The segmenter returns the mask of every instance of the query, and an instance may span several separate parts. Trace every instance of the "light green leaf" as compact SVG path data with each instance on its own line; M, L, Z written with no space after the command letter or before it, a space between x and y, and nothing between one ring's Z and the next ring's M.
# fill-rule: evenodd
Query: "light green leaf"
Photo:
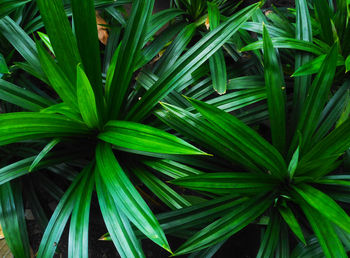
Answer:
M103 218L111 238L118 251L120 256L124 258L135 257L145 257L140 242L137 238L127 217L123 214L121 210L108 191L106 187L103 183L100 175L96 172L96 188L99 202Z
M59 138L55 138L44 147L42 151L38 154L32 163L29 168L29 172L32 172L37 166L42 159L50 152L53 147L61 141Z
M77 67L77 77L76 81L77 85L77 97L79 109L83 119L89 128L93 128L100 127L100 123L96 103L96 101L93 89L90 83L88 78L83 70L79 64Z
M137 123L125 121L110 121L104 126L104 131L98 135L98 138L104 141L111 143L116 146L116 147L126 151L138 153L154 153L173 154L196 155L203 155L205 153L181 139L173 135L156 128Z
M106 143L99 143L96 150L96 159L98 172L109 193L120 208L121 210L136 227L149 238L157 244L166 250L171 251L163 231L153 213L137 191L125 173L120 166L113 153L110 145Z

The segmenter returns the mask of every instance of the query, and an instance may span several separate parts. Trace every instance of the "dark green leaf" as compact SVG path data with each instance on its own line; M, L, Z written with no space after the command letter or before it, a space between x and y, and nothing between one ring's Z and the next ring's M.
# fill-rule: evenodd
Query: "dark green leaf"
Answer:
M36 49L35 44L33 41L20 26L16 23L9 17L5 17L0 20L0 32L13 46L31 66L41 75L43 75L43 72L41 68Z
M97 29L95 9L93 0L79 1L81 0L73 0L72 5L73 17L77 42L84 70L89 80L96 99L97 112L101 118L99 119L104 120L104 113L103 115L104 103L102 82L101 71L101 65L100 50Z
M209 58L209 62L212 79L213 84L213 88L220 94L222 94L226 93L227 75L226 70L226 66L224 56L222 49L219 49L214 55ZM220 18L220 12L218 6L214 3L208 2L208 16L210 29L211 31L218 27L219 26Z
M271 130L272 140L273 145L282 153L284 153L286 149L286 104L285 87L286 87L284 82L280 64L272 42L267 30L265 26L263 29L263 37L264 63L265 85L266 85L268 108L270 119Z
M17 184L8 182L0 186L0 221L4 235L6 239L6 242L10 248L13 255L19 257L27 258L31 257L30 253L30 249L28 236L24 214L24 210L23 203L21 186Z
M126 118L134 121L139 121L145 118L156 104L171 91L183 83L185 75L191 74L194 71L201 65L223 45L258 8L258 4L254 4L237 13L224 23L220 25L201 39L198 43L189 50L175 63L171 69L166 72L140 100L132 107Z
M110 107L110 119L117 119L120 114L120 110L125 100L125 96L129 87L129 84L132 78L134 67L136 63L136 59L144 43L151 14L153 8L154 0L150 0L142 1L138 0L133 2L132 10L121 45L120 51L119 53L115 71L112 82L109 88L106 89L107 95L107 106Z
M0 52L0 77L1 79L1 74L4 74L9 73L8 67L7 66L6 61L3 55Z
M271 217L270 215L269 220L269 224L268 222L267 228L263 236L259 250L256 258L272 257L279 241L281 222L281 220L278 213L273 212Z
M28 110L33 111L38 111L55 103L26 89L20 87L4 80L0 79L0 99L5 101L16 105Z
M69 218L76 203L81 196L79 195L82 189L84 189L88 180L91 175L88 167L75 178L75 179L64 195L61 199L56 208L51 218L42 238L37 255L39 257L53 257L57 246L64 229Z
M305 101L305 104L301 113L300 118L298 121L297 129L302 135L302 142L300 147L303 152L308 148L312 135L315 131L322 111L327 100L328 96L335 74L336 65L336 61L338 50L336 43L330 51L325 60L319 72L313 82L309 90L308 95ZM297 132L294 136L292 147L296 146L298 135Z
M278 184L278 180L270 176L263 174L246 173L232 172L222 172L220 173L211 173L182 177L171 181L171 183L187 188L215 193L258 193L264 191L269 191L275 188Z
M178 249L175 254L178 255L185 254L191 252L198 251L216 244L228 238L242 229L257 218L259 216L271 205L271 201L268 196L264 195L259 195L243 203L238 207L237 207L218 220L209 225L194 235L189 239L182 245Z
M75 205L72 214L70 222L68 246L68 257L73 258L78 257L85 258L89 257L88 253L89 249L88 244L89 218L92 193L94 186L94 177L93 173L94 169L93 165L91 165L87 168L88 172L85 176L89 178L86 179L85 185L82 185L77 191L77 197Z
M77 43L74 36L69 22L64 10L63 2L60 0L53 0L49 1L45 0L38 0L37 4L48 35L58 61L58 64L67 77L71 84L75 85L76 73L76 65L80 62L80 58Z
M331 222L322 214L318 212L313 208L307 205L308 204L303 204L301 207L313 229L323 250L324 254L327 258L331 258L335 257L344 258L348 257L341 242L338 237Z
M159 199L172 209L178 209L191 206L189 202L163 182L151 173L144 167L133 167L131 170Z
M2 18L18 8L19 8L29 2L31 1L29 0L2 0L2 1L0 4L0 18Z
M293 232L299 239L303 243L306 245L306 241L303 234L302 230L293 212L290 208L289 206L285 205L286 206L281 206L279 207L279 211L284 220L288 225Z

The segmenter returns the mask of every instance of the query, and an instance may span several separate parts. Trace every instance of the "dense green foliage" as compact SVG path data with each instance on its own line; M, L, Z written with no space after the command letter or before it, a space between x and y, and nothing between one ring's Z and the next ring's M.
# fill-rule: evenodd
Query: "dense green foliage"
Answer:
M65 228L69 223L68 257L89 257L89 227L92 202L97 201L108 232L103 239L112 241L121 257L146 257L140 241L146 237L173 255L189 255L193 257L212 257L231 236L252 224L261 228L261 240L256 257L346 257L350 249L350 165L350 77L350 23L349 0L295 0L295 8L267 7L262 1L245 7L241 1L171 1L171 8L153 14L154 0L84 0L43 0L9 1L0 2L0 150L2 161L0 172L0 222L7 241L15 257L31 257L29 237L24 214L25 207L29 206L44 233L37 253L37 257L53 257ZM107 21L109 37L105 47L99 41L95 10ZM59 204L48 218L45 201L53 199ZM167 236L179 238L183 244L175 251ZM163 203L160 214L154 214L154 203Z

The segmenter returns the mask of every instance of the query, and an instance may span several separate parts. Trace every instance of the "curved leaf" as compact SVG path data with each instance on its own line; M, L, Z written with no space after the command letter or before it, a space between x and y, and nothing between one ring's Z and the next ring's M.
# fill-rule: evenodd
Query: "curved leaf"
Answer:
M201 155L205 154L205 153L177 137L161 130L145 125L137 123L125 121L109 121L106 125L103 132L98 135L98 138L102 140L110 143L127 151L136 152L172 154Z

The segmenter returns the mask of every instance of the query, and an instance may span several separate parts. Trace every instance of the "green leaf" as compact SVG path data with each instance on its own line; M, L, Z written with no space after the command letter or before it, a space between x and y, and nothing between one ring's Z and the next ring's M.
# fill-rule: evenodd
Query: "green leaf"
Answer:
M29 168L32 163L37 156L31 156L33 157L26 158L8 165L1 168L0 171L0 184L3 184L17 178L29 173ZM51 152L40 161L35 170L46 167L59 164L65 162L75 159L80 156L75 152L74 153L65 151L61 152Z
M106 79L105 87L106 91L107 96L108 94L108 90L110 89L111 85L114 75L117 62L120 50L120 48L121 44L120 43L114 52L110 62L109 66L107 70Z
M298 165L299 157L300 147L298 146L293 155L291 159L288 167L288 171L290 179L292 179L296 170Z
M308 9L307 0L295 0L296 8L296 33L295 38L299 40L303 40L308 42L312 42L312 30L310 14ZM311 84L311 76L304 76L299 78L294 78L293 104L292 119L294 125L296 125L296 122L299 117L309 88ZM295 59L295 70L298 70L306 64L311 60L311 54L301 52L296 54Z
M43 109L40 111L41 113L56 114L60 114L66 116L66 117L81 123L83 123L83 120L80 113L77 112L79 111L74 110L67 105L63 102L61 102L61 103L53 105L50 106L50 107Z
M220 94L224 94L226 91L227 77L226 66L224 56L222 49L219 49L214 55L209 58L209 62L211 74L213 85L214 90L215 90ZM211 31L215 29L219 25L220 21L220 12L218 7L215 3L207 2L208 6L208 16L210 28Z
M38 139L38 138L57 137L72 136L83 137L90 134L89 130L85 126L85 125L66 118L60 115L39 113L21 112L14 113L0 114L0 146L20 141Z
M57 246L64 229L71 213L77 202L79 198L81 198L80 194L83 188L85 189L87 181L91 176L89 167L86 167L75 179L63 196L57 206L51 218L42 238L37 255L39 257L53 257Z
M157 197L169 207L173 210L191 206L191 203L189 202L167 185L163 181L159 179L155 176L143 166L138 167L132 167L131 170Z
M310 42L296 39L292 38L282 37L276 37L271 39L273 44L275 48L283 48L290 49L299 50L315 54L316 55L320 55L325 54L325 50L324 50L320 47ZM263 41L261 40L250 44L246 46L241 49L242 52L256 50L263 49Z
M42 159L50 152L53 147L61 141L59 138L55 138L44 147L42 151L38 154L32 163L29 168L29 172L32 172L37 166Z
M259 195L250 199L234 209L221 218L212 223L191 237L182 245L179 248L175 253L175 255L180 255L200 250L214 245L228 238L242 229L257 218L259 216L271 205L271 200L268 196L264 195Z
M154 14L151 18L147 29L147 33L144 42L145 45L151 38L151 37L165 25L173 19L178 16L185 13L183 10L174 8L170 8L158 12Z
M220 25L201 39L196 45L191 48L163 75L159 79L153 86L132 108L126 118L135 121L139 121L145 118L157 103L171 91L183 83L184 77L190 74L197 69L225 43L240 27L258 8L258 4L254 4L237 13L228 20Z
M52 47L52 45L48 36L48 35L42 32L39 31L37 32L40 38L48 49L50 50L53 55L55 55L54 51Z
M37 4L48 35L51 43L55 52L56 57L58 61L58 64L62 71L64 72L71 84L75 85L76 73L76 65L80 62L80 58L77 43L73 34L71 28L70 24L64 10L63 2L60 0L53 0L49 1L45 0L38 0Z
M78 104L82 117L88 127L93 128L100 127L100 123L96 103L96 101L93 89L90 83L88 78L83 70L79 64L77 67L77 76L76 83Z
M138 57L134 70L135 71L139 69L148 63L159 54L166 45L168 43L173 39L173 37L179 33L180 30L184 28L184 24L180 23L181 24L176 24L167 28L159 35L157 37L153 42L143 49L139 56Z
M79 1L81 0L72 0L72 8L75 31L75 34L84 70L89 80L96 99L97 111L101 113L104 107L103 89L102 85L101 66L100 50L97 29L95 9L93 0Z
M22 6L31 1L29 0L2 0L1 4L0 5L0 18L2 18L18 8L18 9Z
M331 222L322 213L318 212L313 208L307 205L308 204L303 204L301 207L313 229L323 250L324 254L327 258L331 258L335 257L344 258L348 257L341 242L338 237Z
M217 155L235 163L241 164L245 167L253 171L261 171L254 162L250 159L249 155L247 155L238 148L235 139L230 136L230 134L222 130L212 126L212 124L188 111L175 106L168 105L163 103L163 105L166 110L161 110L156 112L159 119L172 128L173 128L190 139L194 140L197 143L207 149L209 149Z
M313 82L310 88L302 111L298 122L297 129L302 135L302 142L300 147L303 152L307 150L311 146L307 144L309 144L313 133L315 132L321 113L328 98L328 95L335 75L336 65L336 60L338 52L337 44L335 44L330 51L325 60L319 72ZM298 134L296 133L293 138L292 147L296 145Z
M106 187L103 183L100 175L96 172L96 187L98 199L103 217L105 223L111 238L118 251L120 256L124 258L133 257L145 257L140 242L135 235L135 234L128 219L122 212L117 203L113 199Z
M204 173L194 168L172 160L144 160L143 163L147 166L163 174L175 179L186 176L199 174Z
M173 41L166 49L164 53L160 59L155 65L155 67L154 71L156 75L161 76L162 75L170 69L174 65L185 49L195 34L197 26L195 24L191 23L185 27L181 30Z
M286 204L284 205L279 207L279 211L284 220L288 225L293 232L299 239L305 245L306 245L306 241L303 234L302 230L293 212L290 207Z
M343 112L346 111L346 106L349 102L350 95L349 93L350 85L350 81L345 81L343 85L342 85L328 102L326 106L322 112L318 124L317 130L313 136L313 142L316 143L320 141L333 127L336 123L336 128L348 118L345 113L345 117L341 118L343 116Z
M280 227L281 221L279 215L275 212L274 211L270 217L269 222L267 228L263 236L259 250L256 258L272 257L279 241L281 226Z
M138 0L133 2L132 9L122 42L116 65L116 68L110 88L105 90L108 92L107 99L107 105L110 111L109 118L112 119L117 119L120 114L120 110L125 100L125 94L127 93L137 59L136 59L144 43L147 31L148 24L151 16L154 0L150 0L142 1Z
M9 17L5 17L0 20L0 32L12 45L30 65L41 75L43 75L43 72L41 68L36 49L35 44L33 41L22 28Z
M48 223L48 219L46 214L40 202L36 190L35 192L35 187L32 181L29 181L28 187L26 193L26 198L30 204L31 209L33 214L35 218L39 224L41 230L44 231Z
M88 177L86 180L85 185L81 187L77 190L77 197L75 205L72 214L70 222L69 234L68 247L68 257L73 258L78 257L85 258L89 257L88 253L89 249L88 247L89 217L91 200L92 194L94 187L94 177L93 173L94 169L93 165L89 165L86 169L88 170L86 177Z
M317 57L311 61L305 63L296 69L292 76L293 77L304 76L313 74L317 73L320 69L327 55L325 54ZM343 66L344 64L344 57L339 54L338 56L336 65L339 66ZM311 86L311 81L310 84Z
M75 84L72 84L67 75L53 59L47 51L43 47L40 43L37 43L37 48L39 55L40 62L50 83L50 84L63 101L73 109L75 110L79 110L78 108Z
M100 53L98 37L96 19L95 11L94 6L94 1L90 0L84 1L82 2L78 0L72 0L72 8L74 23L76 37L79 50L82 61L83 66L90 81L93 86L95 94L100 97L102 97L102 89L101 66Z
M267 95L268 108L270 119L271 130L272 138L272 142L275 147L282 153L284 153L286 149L286 103L285 87L286 87L284 82L280 64L271 39L265 26L263 29L263 37L264 63L265 85L266 85Z
M302 198L312 207L320 213L325 217L341 228L345 230L346 232L350 233L350 218L342 208L331 198L327 195L317 189L305 184L294 186L293 188L301 198Z
M317 19L319 23L319 27L321 31L321 36L323 41L330 45L334 43L333 37L333 33L331 21L331 13L327 0L320 0L314 2L315 11L316 13Z
M53 102L45 98L30 91L13 84L4 80L0 79L0 99L18 106L31 111L39 111L42 109L54 104Z
M271 191L277 186L279 181L272 177L264 174L249 173L231 172L223 172L219 173L209 173L190 176L182 177L171 181L171 183L187 188L221 194L224 193L259 193L263 191Z
M242 89L252 89L256 88L265 87L265 84L264 77L260 75L251 75L249 76L245 76L229 79L228 84L227 86L229 90Z
M346 72L350 71L350 55L346 58L345 62Z
M319 142L313 146L311 150L306 153L305 154L300 161L297 169L296 174L301 174L308 173L308 176L320 177L325 173L329 173L331 170L322 170L325 165L325 161L332 162L336 162L339 156L343 154L347 150L350 148L350 131L350 120L348 119L334 130L327 136ZM310 170L310 165L312 165L312 170Z
M229 143L234 144L233 147L250 158L250 160L271 172L271 174L279 178L284 178L287 174L287 169L284 161L280 153L263 138L252 129L235 117L212 106L196 100L192 99L190 101L193 106L211 123L213 127L228 134L233 140Z
M24 213L21 184L20 186L18 183L12 183L8 182L0 186L0 221L4 235L6 239L6 242L10 248L13 255L19 257L27 258L31 257L30 250L28 235Z
M149 238L164 249L170 252L170 248L163 231L160 226L157 220L148 206L142 198L120 166L113 153L110 145L105 143L98 143L96 151L96 157L98 172L109 193L112 197L120 209L135 226Z
M6 62L6 61L3 55L0 52L0 74L10 73L9 72L8 68ZM1 79L1 74L0 77Z
M203 155L205 153L181 139L173 135L156 128L137 123L125 121L110 121L104 126L104 131L98 135L98 138L104 141L111 143L117 147L129 152L142 153L154 153L173 154L196 155Z

